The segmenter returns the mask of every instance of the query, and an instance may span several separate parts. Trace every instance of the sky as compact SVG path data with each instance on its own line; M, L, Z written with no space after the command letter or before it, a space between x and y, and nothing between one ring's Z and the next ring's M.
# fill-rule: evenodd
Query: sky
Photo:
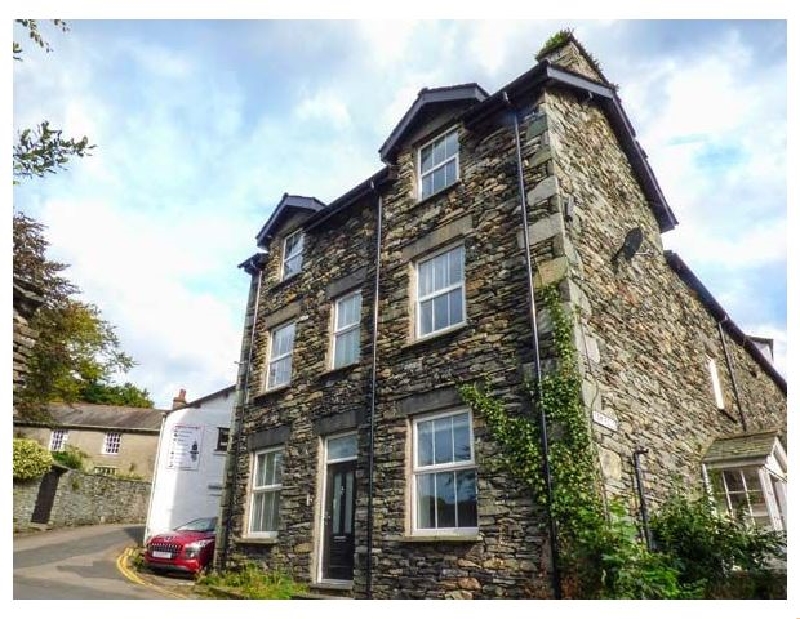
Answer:
M422 88L475 81L492 93L534 65L536 52L552 32L567 26L600 62L609 81L618 84L620 97L679 225L663 237L664 247L677 251L746 333L775 339L775 367L786 374L787 224L787 42L785 21L350 21L69 20L68 34L42 27L54 50L49 55L29 45L13 69L13 123L15 132L47 118L67 136L87 136L97 146L93 155L46 179L25 180L14 189L14 206L46 224L51 258L71 265L67 274L116 328L123 347L138 363L123 379L147 389L159 408L167 408L180 387L191 400L234 383L250 278L235 266L256 251L255 236L285 191L331 201L382 167L377 150Z

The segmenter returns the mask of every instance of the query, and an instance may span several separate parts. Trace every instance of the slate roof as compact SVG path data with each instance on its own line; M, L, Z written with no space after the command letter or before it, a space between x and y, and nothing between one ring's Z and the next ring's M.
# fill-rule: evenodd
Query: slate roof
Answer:
M31 425L51 427L78 428L94 428L98 429L151 431L159 433L165 410L155 409L146 409L122 406L79 403L70 404L56 403L51 403L47 409L54 423L31 422L23 420L15 421L16 425Z
M291 209L315 212L325 209L326 205L315 197L292 195L284 193L281 200L275 208L267 221L256 236L257 243L260 247L264 247L267 239L279 222L285 212L287 212Z
M226 395L235 391L235 385L231 385L209 394L196 399L176 408L171 411L167 411L167 413L188 408L197 408L203 403L213 399L218 396Z
M745 459L765 459L772 453L778 433L774 430L769 430L717 438L709 448L703 460L707 463Z

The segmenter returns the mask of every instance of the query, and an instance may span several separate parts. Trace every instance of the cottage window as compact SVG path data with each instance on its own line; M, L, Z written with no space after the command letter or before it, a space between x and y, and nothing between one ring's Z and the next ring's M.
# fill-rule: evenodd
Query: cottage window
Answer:
M457 326L465 322L464 250L464 246L459 246L417 263L417 281L416 320L418 337L425 337Z
M786 526L786 482L781 476L763 466L750 466L738 468L712 469L708 472L711 489L717 508L736 517L742 517L752 525L767 529L784 530Z
M303 235L302 231L299 230L285 237L283 247L282 274L282 279L286 279L300 272L302 267Z
M66 447L68 436L68 431L65 429L55 429L51 431L50 444L50 451L64 451Z
M360 351L361 293L359 291L348 295L336 301L334 307L333 362L332 366L334 369L354 363L359 359Z
M105 434L102 453L106 455L115 455L119 454L121 442L121 434L116 432L109 432Z
M471 415L468 410L417 417L413 422L413 532L417 534L477 534L476 468L474 456Z
M725 409L723 397L718 373L715 361L711 358L707 356L707 361L709 369L715 401L718 410L723 410Z
M293 322L275 328L271 331L269 362L267 376L267 390L290 384L292 369L292 358L295 329L295 323Z
M254 536L274 537L277 533L279 512L280 494L282 487L282 473L283 461L282 450L278 448L254 453L253 458L249 528L249 533Z
M443 135L438 137L422 146L418 151L419 187L419 193L420 199L424 199L444 189L458 181L459 155L458 133L455 129Z

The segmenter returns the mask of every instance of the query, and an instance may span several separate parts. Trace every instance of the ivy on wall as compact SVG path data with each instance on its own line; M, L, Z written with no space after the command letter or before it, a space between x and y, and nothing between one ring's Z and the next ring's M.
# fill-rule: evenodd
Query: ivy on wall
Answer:
M553 370L543 374L539 390L535 382L525 385L533 406L533 415L509 413L502 404L477 385L463 385L460 389L461 397L485 418L490 433L501 449L500 463L541 505L548 506L541 445L540 411L545 413L548 436L548 457L552 480L552 498L549 508L556 523L561 550L559 567L566 585L563 597L635 599L778 597L785 591L785 573L771 571L770 565L785 556L785 543L780 535L756 530L746 523L715 511L702 490L693 499L677 492L653 518L652 529L659 551L650 553L640 536L639 528L620 501L611 501L607 520L601 496L601 487L589 420L582 401L581 381L573 340L572 317L564 311L556 283L542 290L542 299L552 324L556 362ZM737 578L734 566L747 568L749 579ZM756 587L743 588L742 582L764 583Z

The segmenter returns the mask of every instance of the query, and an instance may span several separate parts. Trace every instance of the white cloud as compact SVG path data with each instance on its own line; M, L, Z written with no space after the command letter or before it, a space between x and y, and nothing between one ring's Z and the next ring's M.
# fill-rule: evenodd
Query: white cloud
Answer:
M340 96L335 93L327 91L319 91L308 97L304 98L299 104L295 112L299 120L318 120L331 122L339 129L345 128L350 122L350 116L346 104Z

